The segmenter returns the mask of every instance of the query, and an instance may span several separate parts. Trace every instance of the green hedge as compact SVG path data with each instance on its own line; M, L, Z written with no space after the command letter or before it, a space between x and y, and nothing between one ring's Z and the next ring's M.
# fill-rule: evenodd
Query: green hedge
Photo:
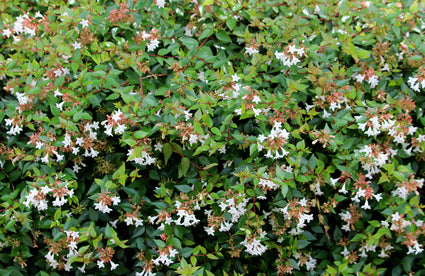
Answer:
M424 180L425 120L423 116L425 80L424 1L342 1L164 0L117 0L25 1L12 0L0 2L0 248L0 275L305 275L397 275L424 272Z

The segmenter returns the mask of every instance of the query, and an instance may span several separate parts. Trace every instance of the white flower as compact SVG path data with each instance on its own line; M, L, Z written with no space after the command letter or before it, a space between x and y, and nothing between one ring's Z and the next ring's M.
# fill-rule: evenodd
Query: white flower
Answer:
M389 72L390 71L389 64L387 63L385 63L384 67L380 70L383 71L388 71Z
M134 220L136 221L135 224L136 227L141 226L143 226L143 220L139 219Z
M340 178L337 178L333 179L335 178L330 178L330 179L332 186L336 187L335 186L337 182L338 182Z
M66 271L70 271L72 268L72 263L66 263L64 267L65 272Z
M118 227L117 226L118 219L115 220L111 222L109 222L112 227L114 228Z
M157 7L162 8L164 8L165 4L165 0L156 0L156 3Z
M7 36L9 38L11 36L12 32L11 33L10 29L4 29L3 32L3 36Z
M389 254L388 256L382 248L380 255L379 253L378 257L381 258L389 257Z
M365 210L371 209L370 205L369 204L367 199L366 199L364 204L361 208Z
M392 220L394 221L398 221L402 218L401 217L397 211L396 213L391 215L392 216Z
M219 149L218 150L221 154L225 154L226 153L226 149L225 146L223 146Z
M251 240L253 241L248 241L246 237L245 239L241 244L245 246L247 253L251 254L249 255L254 255L259 256L263 254L267 249L267 246L262 244L261 244L260 240L256 239Z
M358 74L356 73L351 76L358 82L362 83L365 77L364 75Z
M331 117L331 113L327 112L325 108L323 111L323 118L327 118Z
M56 154L57 162L61 162L63 160L64 156L65 155L61 155L57 153Z
M56 89L54 92L54 95L55 97L62 96L64 95L58 90L60 89Z
M74 47L74 50L81 49L81 43L80 43L76 41L71 45Z
M86 19L82 19L80 22L80 23L82 26L82 28L87 27L88 27L89 23L90 22Z
M385 221L381 221L381 225L387 227L389 227L389 222Z
M82 168L80 167L76 164L75 163L72 169L74 173L78 173L78 171Z
M124 134L125 129L127 128L126 126L122 124L118 124L118 125L115 129L115 131L114 129L115 134Z
M307 207L308 200L307 202L306 198L304 198L299 201L300 206L305 207Z
M144 40L148 39L151 35L148 33L146 33L143 29L142 34L142 39Z
M46 153L45 157L44 157L40 159L43 163L47 164L49 161L49 155L47 154Z
M79 147L72 147L71 150L72 148L72 153L75 155L77 155L79 151Z
M415 92L420 92L420 90L419 83L417 83L411 86L412 90L417 91Z
M77 137L76 142L76 143L78 146L82 146L82 145L84 142L84 138L82 137Z
M197 143L198 139L198 136L196 135L191 134L189 140L190 145L194 145L192 144Z
M99 202L94 204L95 205L95 209L101 211L103 213L110 213L108 212L112 211L112 209L108 207L109 206L103 204L102 202Z
M108 136L113 136L112 132L113 128L111 125L107 125L105 128L107 129L103 132Z
M255 49L251 47L246 47L246 49L245 53L249 54L251 56L256 53L259 53L258 49Z
M415 83L419 80L417 78L413 77L409 77L408 82L407 80L408 83L411 87L415 85Z
M347 194L348 192L346 189L345 184L345 182L342 187L339 191L339 193Z
M112 201L114 206L118 205L121 201L119 197L117 196L115 196L111 198Z
M345 256L344 257L350 254L350 253L346 247L344 245L344 249L341 253L341 255Z
M335 109L340 108L341 108L341 104L340 103L332 102L330 105L330 109L331 111L335 111Z
M100 260L97 261L97 266L100 268L104 268L104 262Z
M148 218L151 224L155 224L154 223L157 218L157 216L149 216Z
M115 268L119 265L114 263L115 262L110 261L111 266L111 270L117 269Z
M12 126L12 128L6 133L9 135L15 135L20 134L20 132L24 129L20 126Z
M347 222L348 221L350 220L352 216L351 217L351 213L347 211L346 213L341 213L340 216L342 220Z
M127 226L132 225L133 225L133 219L130 217L126 217L126 219L124 221L126 222Z
M418 127L410 126L408 130L408 135L412 135L416 132L417 128Z
M159 43L158 39L153 39L155 40L149 41L151 42L147 44L147 49L148 47L147 51L152 51L156 49L159 45Z
M306 112L308 113L311 109L315 107L314 103L313 105L306 104Z
M374 88L379 84L378 77L375 75L373 76L368 79L368 83L369 83L371 88L373 89Z
M261 113L262 111L261 107L260 109L253 108L254 114L255 117L259 116Z
M295 45L289 45L289 50L287 51L291 54L295 54L293 53L297 52L297 49Z
M157 143L154 145L154 149L157 151L163 152L162 151L163 145L161 143Z
M38 11L37 11L34 16L36 18L43 18L43 15Z
M317 260L313 259L310 255L309 258L309 260L305 263L306 267L306 268L308 271L313 270L316 266Z
M60 108L60 111L63 111L63 106L65 102L62 102L58 104L57 102L55 105L59 110Z
M360 255L359 253L359 257L368 257L368 255L367 255L365 250L363 249L362 248Z
M52 252L50 251L49 250L48 254L45 255L45 257L49 263L50 266L54 268L55 268L59 265L57 261L54 258L54 256Z
M19 105L24 105L28 103L29 102L29 98L24 94L26 93L16 93L17 98L19 103Z
M116 111L112 114L112 118L115 122L119 122L121 119L121 115L123 114L119 108L117 111Z
M55 70L54 73L55 77L59 77L63 75L61 74L63 74L61 68L60 70L59 68Z
M214 226L210 226L212 227L204 227L204 229L207 233L209 235L214 236Z
M233 225L234 224L227 221L224 221L220 226L219 231L222 232L226 232L230 230Z
M319 196L324 194L323 193L321 190L319 181L318 183L317 181L315 185L314 183L314 190L313 192L317 195Z

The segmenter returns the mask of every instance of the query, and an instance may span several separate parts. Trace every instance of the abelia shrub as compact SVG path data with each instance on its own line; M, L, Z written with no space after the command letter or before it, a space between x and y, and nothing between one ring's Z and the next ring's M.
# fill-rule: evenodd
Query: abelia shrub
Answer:
M236 275L367 275L424 273L425 216L423 212L425 143L424 117L425 97L424 1L260 1L178 0L20 1L13 0L0 2L0 107L0 269L3 275Z

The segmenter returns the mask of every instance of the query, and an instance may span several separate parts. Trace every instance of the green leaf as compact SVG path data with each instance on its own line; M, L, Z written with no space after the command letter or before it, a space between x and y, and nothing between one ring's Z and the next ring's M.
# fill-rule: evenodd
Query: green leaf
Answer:
M206 28L201 34L199 37L199 40L202 40L214 34L214 31L212 29L208 28Z
M124 139L123 142L132 147L134 147L136 145L136 141L133 139Z
M179 190L181 192L186 193L186 194L191 192L192 191L192 187L191 187L188 185L176 185L177 190Z
M116 236L116 232L115 231L109 224L110 223L107 223L105 229L105 237L112 239L113 238Z
M92 118L90 114L86 112L82 111L85 109L80 109L75 115L74 113L73 120L74 122L78 122L80 119L87 120L91 120Z
M61 215L61 208L58 208L55 213L54 216L54 220L57 221L58 221Z
M192 155L197 155L204 151L207 151L211 148L207 145L205 145L197 147L194 154Z
M181 172L184 177L185 177L190 166L190 162L189 158L185 157L183 157L181 161Z
M207 62L213 62L216 58L213 54L211 49L210 48L206 46L203 46L198 50L197 55L200 59L201 58Z
M285 175L283 171L278 164L276 167L276 176L281 180L285 180Z
M289 188L287 184L282 184L281 187L281 193L284 198L286 198Z
M170 157L173 151L172 146L168 143L166 143L163 147L164 161L165 165L167 164Z
M183 45L187 47L189 51L194 52L195 52L199 45L198 41L192 38L187 37L183 37L179 40L181 40Z
M136 131L134 134L134 137L138 139L140 139L145 137L149 134L148 133L142 130L138 130L140 131Z
M356 48L357 50L358 55L360 59L365 59L369 58L371 52L360 48Z
M114 178L112 179L115 179L125 174L125 162L123 162L121 166L120 165L119 169L114 172L112 177Z
M219 30L216 34L217 39L218 39L223 42L227 43L231 43L232 41L229 35L223 30Z
M226 23L227 27L231 30L233 30L236 25L237 22L236 19L232 18L226 21Z
M207 257L210 259L215 260L219 259L219 258L212 254L207 254Z
M158 105L158 101L153 94L150 94L146 95L143 99L142 106L145 107L149 107L156 106Z
M306 240L298 240L297 243L297 247L298 249L302 249L309 245L311 242L310 242Z
M375 227L379 227L380 226L380 222L376 220L373 220L369 221L369 224Z
M364 240L366 237L366 235L362 234L356 234L351 240L352 242L356 242Z
M314 154L313 153L308 162L309 169L315 169L317 165L317 160Z
M27 92L25 93L30 95L33 94L38 94L41 90L39 86L35 86L33 87Z
M419 5L417 0L416 0L410 5L409 9L409 12L412 13L417 13L419 10Z

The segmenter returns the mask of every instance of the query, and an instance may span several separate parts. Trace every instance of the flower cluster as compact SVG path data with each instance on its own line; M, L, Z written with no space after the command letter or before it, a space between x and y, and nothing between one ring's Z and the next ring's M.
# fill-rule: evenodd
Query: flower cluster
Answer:
M28 207L32 206L37 208L39 211L49 209L48 194L55 198L52 202L52 206L61 207L69 201L65 197L73 198L74 193L74 189L68 189L69 184L67 181L63 181L56 179L52 184L48 185L38 186L33 188L29 191L25 201L24 205Z
M262 134L259 135L257 145L258 151L262 151L263 149L268 150L264 157L268 158L279 159L285 157L288 153L287 149L286 151L283 146L286 144L290 134L285 128L282 128L282 123L278 122L275 122L272 129L271 128L270 134L266 136Z
M108 213L112 211L112 209L108 206L110 206L114 205L115 206L119 204L121 200L118 196L110 194L112 193L107 191L106 191L98 194L98 196L94 205L95 209L98 210L103 213Z

